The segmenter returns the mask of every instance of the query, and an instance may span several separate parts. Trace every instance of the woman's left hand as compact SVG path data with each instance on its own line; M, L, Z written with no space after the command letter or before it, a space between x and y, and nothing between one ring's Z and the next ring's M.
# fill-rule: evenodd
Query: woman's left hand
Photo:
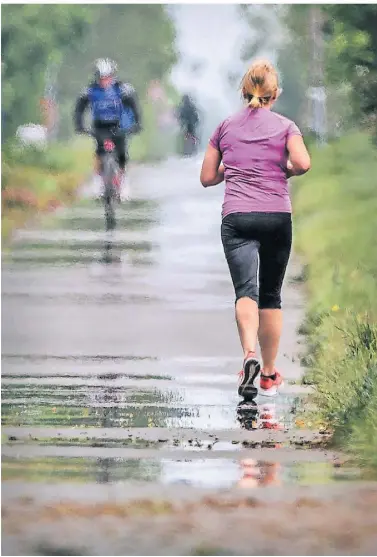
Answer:
M221 162L221 153L216 149L210 145L209 145L206 152L203 163L200 177L202 185L205 187L214 186L220 183L224 180L224 166Z

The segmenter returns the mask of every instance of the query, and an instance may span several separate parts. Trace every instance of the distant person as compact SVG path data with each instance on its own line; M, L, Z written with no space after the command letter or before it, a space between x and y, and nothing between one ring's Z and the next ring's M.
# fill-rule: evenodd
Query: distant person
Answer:
M191 142L192 150L194 152L198 144L199 112L193 100L188 94L184 94L179 105L176 112L178 121L185 143L187 139Z
M141 132L141 114L135 89L132 85L116 80L117 65L110 59L98 59L95 63L94 81L83 91L77 100L74 115L76 133L88 133L83 124L84 113L87 108L91 109L93 131L97 142L95 171L102 187L101 172L101 156L104 152L104 140L110 137L114 142L121 172L120 187L120 193L122 197L122 191L125 181L125 168L129 158L126 138L126 134L137 133Z
M204 158L200 177L203 187L214 186L225 180L225 195L222 212L221 234L223 246L235 290L236 302L236 318L244 356L238 392L240 396L252 398L257 392L254 382L260 371L260 364L256 354L256 345L258 336L263 365L260 381L261 394L272 396L276 394L283 381L282 377L275 367L282 327L281 290L290 254L292 238L291 204L288 188L288 177L305 174L310 168L310 159L300 131L295 123L271 110L279 94L278 76L273 66L267 61L254 62L241 81L242 94L247 106L221 123L212 136Z

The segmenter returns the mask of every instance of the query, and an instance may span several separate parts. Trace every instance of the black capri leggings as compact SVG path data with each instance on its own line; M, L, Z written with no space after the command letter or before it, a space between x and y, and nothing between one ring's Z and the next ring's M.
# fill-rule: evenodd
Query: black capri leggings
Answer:
M107 129L104 127L100 128L95 128L95 136L97 145L96 150L96 154L100 156L105 153L104 144L105 139L110 139L114 142L115 146L115 150L120 167L124 169L126 164L129 159L127 141L124 133L120 131L118 134L116 129Z
M221 234L225 256L228 264L236 295L236 301L243 297L248 297L256 301L260 309L281 309L281 290L290 254L292 241L292 222L290 213L271 213L251 212L249 213L235 213L227 215L222 221Z

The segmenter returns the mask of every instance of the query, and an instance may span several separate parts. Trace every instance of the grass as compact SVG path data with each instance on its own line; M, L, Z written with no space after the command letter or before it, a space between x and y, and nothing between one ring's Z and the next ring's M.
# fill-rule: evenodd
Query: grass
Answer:
M309 301L309 305L302 331L307 335L308 353L304 359L309 368L303 381L314 384L319 415L333 430L335 444L354 453L362 463L377 465L377 201L377 152L366 134L354 133L325 147L312 149L312 171L294 184L295 236L296 250L303 255Z
M79 138L69 144L53 144L43 151L30 147L24 148L13 144L4 149L2 160L2 240L6 243L14 229L22 226L33 217L38 214L46 213L62 205L71 203L75 200L78 188L90 171L91 155L84 140Z

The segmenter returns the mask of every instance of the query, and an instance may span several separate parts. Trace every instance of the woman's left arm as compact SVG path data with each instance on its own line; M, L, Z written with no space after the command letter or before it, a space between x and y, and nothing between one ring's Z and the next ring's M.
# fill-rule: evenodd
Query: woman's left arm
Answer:
M200 176L200 180L203 186L204 187L215 186L224 181L224 166L221 162L221 153L211 145L208 145L207 151L206 151L203 162Z

